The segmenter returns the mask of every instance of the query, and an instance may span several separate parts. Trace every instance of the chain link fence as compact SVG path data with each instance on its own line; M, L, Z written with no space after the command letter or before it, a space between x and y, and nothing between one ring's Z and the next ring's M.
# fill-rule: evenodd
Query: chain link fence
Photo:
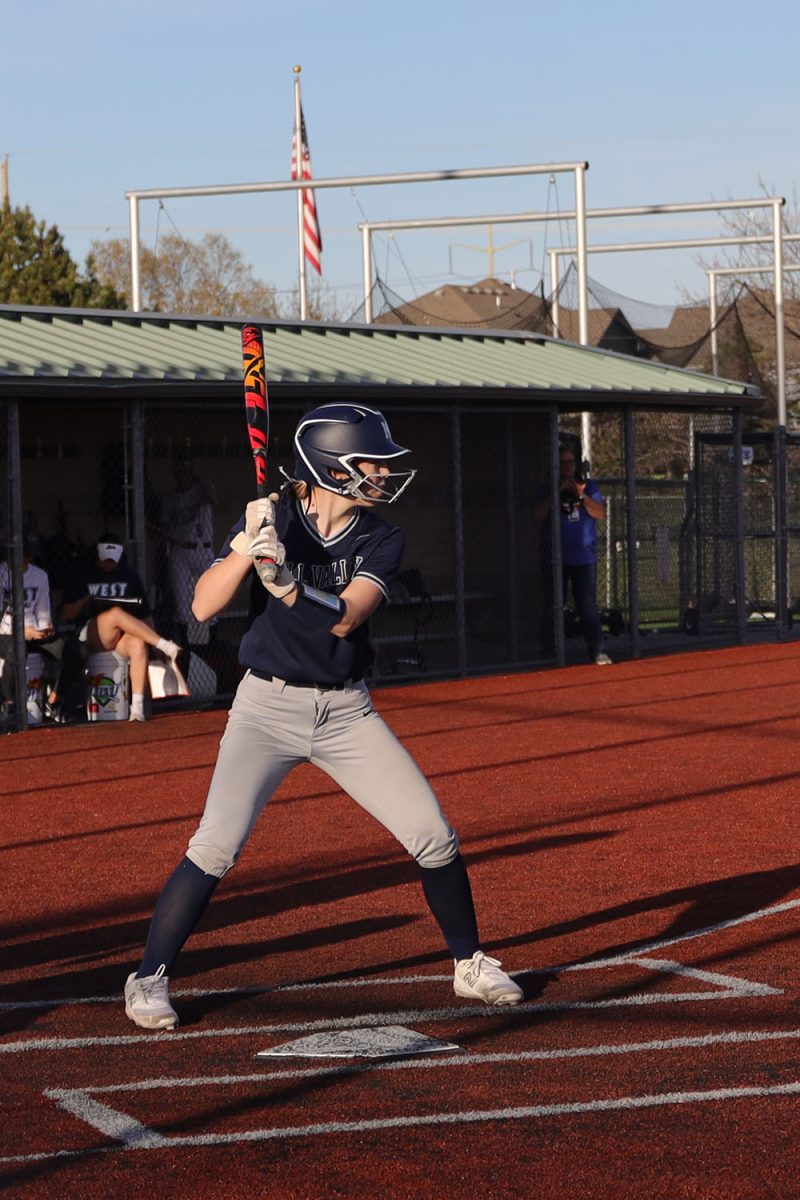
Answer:
M406 559L389 601L372 617L372 683L389 683L531 668L586 659L578 626L569 602L564 608L555 542L559 524L538 512L542 500L556 501L559 438L578 436L580 415L558 417L554 406L523 410L387 404L383 408L397 441L412 448L418 475L399 503L384 514L407 534ZM185 646L183 662L193 696L153 700L162 709L227 701L241 677L237 648L249 621L247 588L214 620L198 624L189 610L195 581L213 558L253 491L253 467L239 408L228 402L86 401L55 404L27 400L19 409L20 517L14 530L8 479L1 540L9 545L24 533L50 580L54 619L70 635L59 615L71 572L103 534L119 538L144 584L155 630ZM622 408L595 415L591 470L607 502L607 520L598 523L598 601L612 658L697 645L699 637L735 639L756 628L784 637L800 595L800 445L787 438L785 464L771 434L745 439L742 467L735 466L736 422L730 415L625 412ZM312 403L272 403L269 481L279 488L281 468L293 468L292 436L299 417ZM10 421L3 418L0 439L3 461L11 463ZM79 676L71 704L78 717L86 701ZM786 493L786 520L777 523L775 496ZM4 729L25 723L5 704ZM57 662L47 684L59 678Z

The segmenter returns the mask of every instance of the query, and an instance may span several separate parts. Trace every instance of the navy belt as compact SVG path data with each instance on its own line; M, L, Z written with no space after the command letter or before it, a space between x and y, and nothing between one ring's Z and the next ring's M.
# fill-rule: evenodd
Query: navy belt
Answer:
M327 682L287 680L282 680L288 687L311 688L327 691L328 690L343 690L354 683L360 682L362 677L347 680L342 682ZM273 675L250 667L250 673L257 678L267 681L273 681Z

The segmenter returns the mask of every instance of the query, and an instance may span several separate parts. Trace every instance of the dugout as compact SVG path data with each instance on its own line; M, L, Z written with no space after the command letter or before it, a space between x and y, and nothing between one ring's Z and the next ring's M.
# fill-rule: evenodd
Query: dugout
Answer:
M397 591L373 620L374 683L534 668L581 659L581 649L564 621L558 561L549 563L544 545L555 529L538 528L531 514L536 493L555 488L559 439L580 429L580 412L591 412L594 430L592 471L609 497L608 536L601 537L599 599L616 624L612 656L632 656L698 637L685 628L687 562L698 552L686 527L698 436L715 435L732 449L742 444L742 419L759 401L756 388L525 332L263 321L271 409L270 480L292 464L291 436L299 415L316 404L347 399L378 407L387 415L396 439L412 448L419 474L396 508L385 514L407 531L409 550ZM71 560L110 526L125 538L130 560L146 581L160 632L178 634L160 514L179 460L186 458L214 493L212 539L216 549L252 491L252 470L243 419L240 336L242 321L134 313L0 306L0 453L6 466L0 542L6 542L18 590L23 533L34 537L57 598ZM199 659L214 672L214 698L229 694L237 679L235 649L247 618L244 597L210 628L186 631ZM733 592L723 598L741 617L746 600L734 550ZM708 628L714 636L742 636L741 618L731 626ZM731 483L735 487L741 456L731 455ZM550 622L552 648L544 654L542 630Z

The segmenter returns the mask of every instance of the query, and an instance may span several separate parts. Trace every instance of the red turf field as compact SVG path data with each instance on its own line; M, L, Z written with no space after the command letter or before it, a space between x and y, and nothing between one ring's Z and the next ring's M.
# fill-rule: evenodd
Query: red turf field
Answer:
M449 966L423 902L414 869L362 812L311 768L296 772L267 811L237 869L223 882L173 981L182 1026L173 1034L149 1035L127 1022L120 1001L122 982L137 961L157 890L185 847L203 799L225 713L162 716L147 724L48 728L0 740L3 917L0 1174L8 1196L147 1197L502 1197L798 1197L797 1117L800 1082L796 947L800 908L797 801L800 733L800 647L787 645L699 653L634 663L422 686L376 693L377 704L429 774L465 844L486 947L520 976L530 1000L515 1012L477 1011L453 996ZM460 1052L393 1060L264 1060L256 1052L316 1031L400 1025L458 1044Z

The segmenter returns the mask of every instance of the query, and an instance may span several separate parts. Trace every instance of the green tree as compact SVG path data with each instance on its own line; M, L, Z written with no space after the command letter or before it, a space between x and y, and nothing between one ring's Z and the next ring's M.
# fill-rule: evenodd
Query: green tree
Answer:
M145 310L199 316L235 317L245 315L269 317L278 315L278 304L274 287L255 278L252 268L222 234L208 233L198 242L186 240L179 233L168 233L161 238L155 251L142 247L140 257L142 305ZM101 282L128 297L130 286L130 242L126 239L110 239L92 242L90 258L94 270Z
M91 263L87 262L86 274L82 275L66 248L58 228L36 220L29 207L12 207L7 201L0 209L0 303L68 307L124 308L124 299L113 288L100 283L93 273Z

